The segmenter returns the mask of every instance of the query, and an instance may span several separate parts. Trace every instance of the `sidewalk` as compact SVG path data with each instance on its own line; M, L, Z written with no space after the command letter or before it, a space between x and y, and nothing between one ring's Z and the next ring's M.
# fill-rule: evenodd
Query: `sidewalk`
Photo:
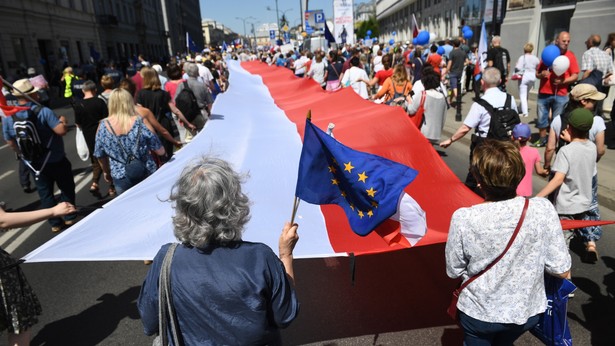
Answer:
M598 201L600 206L615 210L615 187L613 183L615 180L615 150L607 149L605 154L597 164L598 174ZM474 92L464 94L462 101L462 122L455 121L456 109L452 107L448 110L442 136L443 140L456 132L464 119L473 102ZM521 118L522 122L529 124L532 130L534 140L537 135L537 130L535 126L537 93L530 93L528 103L530 116L526 118ZM606 145L611 144L612 148L615 141L615 134L610 120L606 122ZM458 142L470 147L470 132ZM542 158L544 158L544 148L538 148ZM515 97L518 105L518 95L513 91L511 96ZM534 174L534 180L541 179L545 179Z

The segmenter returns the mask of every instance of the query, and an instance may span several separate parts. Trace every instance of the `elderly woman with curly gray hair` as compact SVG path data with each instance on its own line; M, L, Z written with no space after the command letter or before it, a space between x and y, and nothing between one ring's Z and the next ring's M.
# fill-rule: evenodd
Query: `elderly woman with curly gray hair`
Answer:
M299 306L294 289L293 250L298 239L296 224L285 223L279 241L279 257L265 244L242 241L242 232L250 217L249 199L242 191L241 178L226 161L217 158L203 157L186 167L172 189L170 200L174 202L175 214L173 218L174 234L181 244L176 248L171 265L171 295L184 345L211 344L240 345L281 344L279 329L288 326L297 316ZM143 284L138 304L145 332L149 336L158 332L158 281L163 260L170 244L162 247L156 256Z

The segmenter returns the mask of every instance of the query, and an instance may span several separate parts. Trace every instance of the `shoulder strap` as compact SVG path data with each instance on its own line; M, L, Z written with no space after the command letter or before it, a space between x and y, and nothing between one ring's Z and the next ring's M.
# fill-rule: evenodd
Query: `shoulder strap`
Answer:
M185 89L189 91L191 91L191 90L189 86L187 81L183 81L183 83L184 89Z
M511 95L507 93L507 97L505 103L505 109L510 109L511 107L511 101L512 103L511 99L512 99Z
M168 345L167 332L167 323L170 322L171 331L171 335L173 339L173 344L177 346L183 345L183 340L182 340L176 313L173 305L172 296L170 275L171 271L171 265L174 254L178 245L177 243L173 243L169 247L161 265L161 271L159 277L159 292L158 296L159 302L159 334L162 340L162 345Z
M516 227L507 245L501 254L490 264L480 272L470 278L459 287L456 291L457 295L467 286L494 266L507 252L516 238L522 225L525 218L527 209L529 204L529 199L525 198L523 210Z
M114 160L123 164L127 164L129 155L125 148L119 139L119 138L113 128L108 119L105 120L105 121L111 132L115 138L126 158L124 162L119 160L116 158L110 155L108 156L110 157Z
M477 99L479 100L476 100L477 103L482 106L488 111L492 117L495 111L494 107L487 101L481 98Z

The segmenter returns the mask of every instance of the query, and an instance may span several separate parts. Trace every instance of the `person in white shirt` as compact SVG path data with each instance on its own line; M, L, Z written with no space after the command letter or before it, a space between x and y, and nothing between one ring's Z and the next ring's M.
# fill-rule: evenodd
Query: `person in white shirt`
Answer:
M500 255L505 254L499 261L461 291L457 305L460 326L464 331L464 345L512 345L521 335L535 326L547 307L544 273L565 279L571 269L571 259L562 232L562 227L555 208L547 199L538 197L530 199L516 196L516 188L525 174L525 166L519 150L512 141L503 141L487 139L475 152L469 169L479 183L485 197L485 202L469 207L459 208L452 216L445 250L446 272L450 278L460 278L465 282L485 269ZM520 228L510 247L506 249L518 223ZM520 222L526 202L527 206L524 219Z
M341 82L343 87L351 87L358 95L364 99L368 99L369 95L368 94L367 85L362 81L368 79L367 73L359 67L360 61L358 57L353 57L350 61L351 68L344 72L343 77Z
M491 116L487 110L477 102L474 102L471 107L463 123L451 138L440 143L440 147L446 148L459 139L465 136L471 129L475 129L475 133L472 136L472 143L470 147L470 161L472 160L473 152L478 146L480 146L486 137L490 126ZM498 88L501 80L501 73L497 68L491 67L483 71L482 81L485 91L482 97L487 102L496 109L504 106L507 98L507 94ZM465 183L468 187L478 194L481 193L472 174L468 173ZM511 108L516 110L516 104L514 98L511 99Z
M536 69L540 62L538 58L532 54L534 46L530 41L524 45L524 53L517 61L515 68L515 75L522 77L518 80L519 86L519 93L521 108L520 114L524 117L528 117L528 93L532 88L536 79Z

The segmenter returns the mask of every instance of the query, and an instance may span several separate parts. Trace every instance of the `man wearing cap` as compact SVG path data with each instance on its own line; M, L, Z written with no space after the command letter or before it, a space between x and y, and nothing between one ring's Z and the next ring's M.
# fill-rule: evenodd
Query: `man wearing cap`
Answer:
M536 76L540 81L539 92L537 102L537 120L536 125L539 130L539 139L531 145L535 147L544 147L547 142L547 129L549 128L550 118L562 113L568 101L568 85L577 81L579 72L579 67L574 53L568 49L570 42L570 33L563 31L557 37L554 43L559 47L561 55L565 55L569 60L570 64L568 70L559 77L548 67L541 61L537 69Z
M64 116L59 117L49 108L43 106L38 113L35 123L36 130L42 143L50 143L48 160L44 165L42 160L29 162L35 169L41 171L35 182L41 202L40 208L50 208L57 204L54 195L54 183L61 190L59 201L75 204L75 185L73 177L71 164L65 156L64 145L62 137L67 134L67 122ZM20 106L27 106L34 110L41 106L29 101L24 94L38 102L38 89L33 86L28 79L22 79L15 82L12 93ZM11 148L19 154L19 149L16 142L16 135L13 125L15 119L27 119L30 111L19 111L12 117L7 117L2 121L3 136ZM53 232L61 231L65 225L72 225L76 216L70 215L63 218L52 218L48 220L52 227Z
M593 125L594 115L590 110L583 108L576 108L570 114L566 128L561 134L570 142L559 150L551 170L554 174L548 184L538 193L536 197L545 197L559 189L555 199L555 207L561 219L589 220L588 212L592 205L592 179L596 171L597 150L595 145L589 138L589 132ZM588 260L597 261L596 241L599 237L581 233L585 241ZM568 244L574 235L573 230L567 230L564 234Z

